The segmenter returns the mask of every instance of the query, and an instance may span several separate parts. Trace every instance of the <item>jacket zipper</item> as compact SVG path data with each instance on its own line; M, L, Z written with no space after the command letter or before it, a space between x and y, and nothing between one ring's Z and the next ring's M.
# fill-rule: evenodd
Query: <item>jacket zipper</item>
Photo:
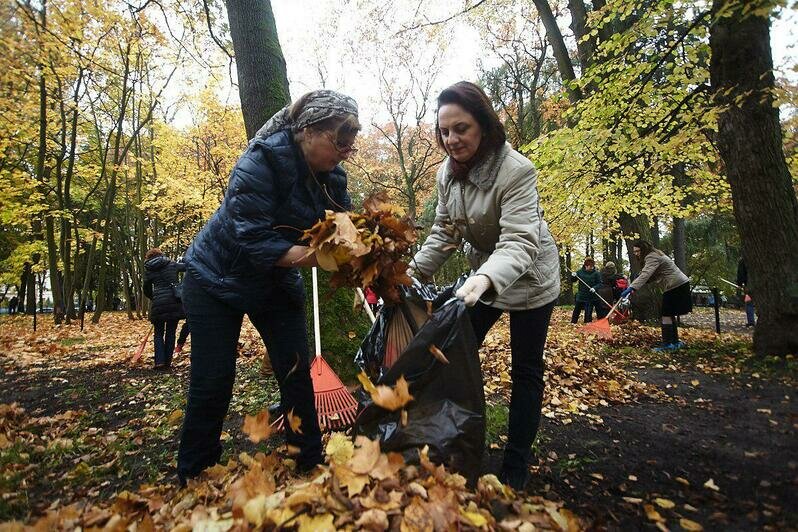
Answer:
M461 200L462 204L465 223L469 234L473 236L468 218L467 210L465 200L464 191L465 185L463 181L461 181L460 184Z

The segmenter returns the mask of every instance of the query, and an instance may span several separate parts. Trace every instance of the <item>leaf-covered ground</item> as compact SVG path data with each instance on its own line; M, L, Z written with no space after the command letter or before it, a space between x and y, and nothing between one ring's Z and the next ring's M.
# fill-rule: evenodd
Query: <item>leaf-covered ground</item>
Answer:
M150 325L118 314L106 315L100 325L54 327L44 319L35 335L26 318L2 318L0 330L0 519L49 526L119 529L204 528L216 530L278 523L310 530L330 526L364 528L540 528L783 529L798 526L798 452L795 435L798 420L794 406L795 360L757 360L750 356L750 337L724 333L719 339L707 329L688 329L682 333L691 348L674 355L658 355L645 347L657 341L658 330L631 324L617 329L612 343L584 337L567 320L567 311L557 309L547 348L547 393L536 463L526 495L513 494L488 475L473 489L465 488L461 477L428 465L406 466L364 442L357 449L338 436L330 446L331 466L306 477L294 473L289 455L277 439L253 445L241 431L244 414L255 414L276 398L274 379L263 375L260 343L251 327L242 333L235 395L225 427L226 464L184 491L174 486L174 461L187 381L188 358L183 354L169 373L151 371L148 359L132 369L126 363ZM508 327L503 321L490 334L481 353L488 400L488 447L482 472L497 473L505 436L509 379Z

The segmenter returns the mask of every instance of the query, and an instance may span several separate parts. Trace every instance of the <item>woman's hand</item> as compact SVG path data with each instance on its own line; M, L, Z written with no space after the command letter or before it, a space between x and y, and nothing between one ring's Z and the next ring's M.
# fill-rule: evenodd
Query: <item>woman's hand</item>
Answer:
M314 251L308 255L309 249L307 246L302 246L294 245L276 262L276 266L283 267L314 267L319 265Z
M456 291L455 296L459 299L463 300L466 306L474 306L482 295L490 288L492 283L486 275L478 274L470 277L464 282L463 286Z

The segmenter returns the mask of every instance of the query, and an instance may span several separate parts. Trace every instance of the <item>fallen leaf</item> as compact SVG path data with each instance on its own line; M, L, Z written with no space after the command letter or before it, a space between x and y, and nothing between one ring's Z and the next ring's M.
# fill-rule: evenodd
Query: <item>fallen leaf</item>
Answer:
M717 486L712 478L708 479L703 485L705 487L712 490L716 491L720 491L719 487Z
M649 504L644 504L644 510L648 519L655 522L664 522L665 520L654 507L653 505Z
M350 438L344 434L339 432L336 432L331 435L325 448L325 453L329 458L331 463L339 464L342 465L348 463L354 454L354 446Z
M269 437L271 433L271 428L269 418L269 413L268 409L264 409L255 416L245 416L242 430L249 438L253 443L257 443Z
M703 530L703 526L696 522L689 519L684 518L680 518L679 523L682 528L688 531L693 532L699 532Z
M668 499L660 498L655 498L654 501L660 508L666 509L670 509L675 507L675 503L672 501Z
M444 354L438 347L433 344L431 344L429 348L430 353L439 361L444 364L449 364L449 361Z
M294 415L292 408L286 415L286 418L292 431L297 434L303 434L301 429L302 421L298 416Z
M180 408L171 412L167 419L167 423L170 425L175 425L179 424L183 417L183 412Z
M352 458L349 462L349 466L354 473L361 474L368 474L376 464L381 455L379 441L376 440L372 441L368 437L360 435L356 439L355 445L356 447Z

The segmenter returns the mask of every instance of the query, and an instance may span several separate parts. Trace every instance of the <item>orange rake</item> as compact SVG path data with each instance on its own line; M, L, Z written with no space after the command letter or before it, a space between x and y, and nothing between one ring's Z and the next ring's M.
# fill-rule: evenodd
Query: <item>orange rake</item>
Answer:
M594 335L602 339L610 340L613 338L609 318L614 312L620 315L622 314L616 309L625 298L620 298L610 309L606 317L593 322L588 323L582 326L579 331L584 334ZM602 301L606 302L602 297Z
M149 330L140 343L138 348L136 352L130 361L130 364L133 365L140 359L142 355L149 338L153 331L154 325L149 328Z
M310 371L314 392L316 410L321 431L348 427L354 423L356 416L358 404L337 375L321 355L317 268L312 267L315 358L311 364ZM283 430L284 416L282 415L271 424L274 430Z

